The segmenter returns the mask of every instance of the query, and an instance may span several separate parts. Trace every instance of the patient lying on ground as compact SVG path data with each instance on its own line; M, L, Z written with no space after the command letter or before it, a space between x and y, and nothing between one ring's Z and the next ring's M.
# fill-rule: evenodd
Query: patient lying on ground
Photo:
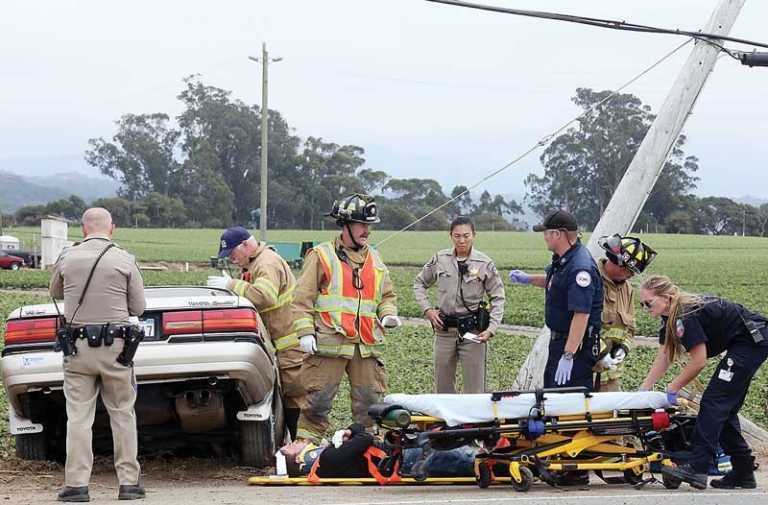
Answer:
M345 430L336 433L333 440L339 444L338 448L333 444L317 446L305 440L297 440L281 448L280 452L286 457L286 465L289 476L294 477L310 476L314 469L314 475L320 478L364 478L373 477L368 458L373 457L374 462L378 461L382 453L375 456L371 454L371 448L378 448L388 455L389 451L387 445L376 440L370 433L366 432L364 426L356 423L351 425ZM478 450L474 447L462 447L446 451L433 451L427 459L428 474L432 477L470 477L474 475L474 458ZM404 451L402 465L399 472L403 475L409 475L412 467L423 455L422 448L409 448Z

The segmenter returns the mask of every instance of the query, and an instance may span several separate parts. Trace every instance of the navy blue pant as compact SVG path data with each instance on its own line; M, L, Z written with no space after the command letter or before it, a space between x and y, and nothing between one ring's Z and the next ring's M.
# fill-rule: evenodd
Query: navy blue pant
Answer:
M555 383L555 376L559 361L564 352L567 339L567 335L554 333L549 344L549 353L544 374L544 387L549 388L585 386L590 392L593 388L593 369L599 353L599 332L588 328L587 332L582 341L581 347L574 356L574 361L570 379L566 384L559 385Z
M742 435L738 418L738 413L743 404L753 377L768 356L768 339L759 344L745 341L733 342L720 362L702 397L692 442L691 463L695 470L704 473L716 462L718 444L736 465L751 465L751 450Z

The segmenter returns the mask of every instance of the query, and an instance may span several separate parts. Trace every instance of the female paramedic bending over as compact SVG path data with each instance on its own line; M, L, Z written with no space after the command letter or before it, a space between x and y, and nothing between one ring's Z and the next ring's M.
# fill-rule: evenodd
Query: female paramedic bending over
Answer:
M698 376L706 364L707 359L725 353L702 396L692 443L691 459L687 464L675 467L663 467L661 472L686 482L696 489L706 489L708 468L714 464L718 445L731 457L732 469L722 479L712 480L713 488L756 488L750 448L741 434L738 413L745 399L752 378L768 356L768 319L764 316L750 311L736 303L716 297L690 294L682 291L665 276L651 276L641 284L641 304L652 316L661 318L662 326L659 333L660 350L640 390L651 390L656 382L661 378L683 348L689 354L689 361L680 374L667 385L667 395L670 403L676 403L678 391Z

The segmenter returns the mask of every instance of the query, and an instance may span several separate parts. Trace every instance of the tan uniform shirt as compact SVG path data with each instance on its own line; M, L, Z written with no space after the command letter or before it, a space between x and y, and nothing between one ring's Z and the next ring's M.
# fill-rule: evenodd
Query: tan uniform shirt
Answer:
M428 261L414 280L413 287L415 298L423 312L433 307L429 299L428 290L432 285L438 284L438 307L443 314L450 316L465 315L469 313L468 308L475 311L487 293L490 300L490 323L488 331L493 334L502 320L505 301L505 292L503 283L493 262L487 255L473 248L466 262L468 270L459 283L458 263L453 249L441 250ZM464 302L461 296L463 291Z
M229 281L227 288L251 301L257 309L270 334L273 343L278 351L297 347L298 341L292 327L294 321L291 305L296 284L295 278L289 266L281 256L263 243L259 243L258 248L251 257L248 267L243 271L241 279Z
M82 304L78 309L78 302L90 272L100 252L112 242L107 237L92 235L83 240L80 244L67 248L62 252L54 266L49 289L50 295L56 299L64 299L64 309L66 320L74 326L90 324L128 323L129 316L140 316L144 311L146 306L143 280L133 255L116 246L107 251L98 263Z
M295 328L299 337L305 335L318 333L318 348L321 344L320 335L330 336L334 335L336 339L324 339L329 341L329 347L341 346L345 343L360 344L359 339L352 340L343 335L338 334L334 329L326 325L319 316L315 317L314 305L319 292L328 285L329 280L325 278L325 274L317 254L314 250L310 250L304 258L303 268L295 290L293 307L296 320ZM387 270L384 278L381 301L377 309L377 315L379 319L389 315L397 315L396 297L391 279ZM365 263L368 252L367 246L357 251L341 246L351 262L361 266ZM333 247L339 247L341 238L335 238ZM366 357L368 349L361 349L361 353ZM331 351L326 354L335 353Z
M604 300L602 316L601 340L604 347L610 344L620 344L630 350L636 330L635 315L633 301L635 295L630 282L616 283L607 276L604 265L607 260L603 258L598 263L598 268L603 280L604 294ZM603 371L604 379L617 378L620 374L620 369Z

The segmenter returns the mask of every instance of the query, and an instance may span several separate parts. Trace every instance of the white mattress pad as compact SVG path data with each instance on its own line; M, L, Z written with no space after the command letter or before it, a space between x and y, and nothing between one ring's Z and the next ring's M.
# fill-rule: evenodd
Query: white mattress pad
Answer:
M496 402L491 401L491 394L424 394L420 395L398 394L387 395L384 399L385 403L399 405L413 413L417 412L444 420L447 425L451 426L460 424L493 422L497 419L504 420L527 418L535 404L535 396L532 392L510 397L506 397ZM671 407L664 392L606 392L592 393L588 399L583 393L545 393L544 405L544 416L558 416L609 413L620 410L638 410L657 409Z

